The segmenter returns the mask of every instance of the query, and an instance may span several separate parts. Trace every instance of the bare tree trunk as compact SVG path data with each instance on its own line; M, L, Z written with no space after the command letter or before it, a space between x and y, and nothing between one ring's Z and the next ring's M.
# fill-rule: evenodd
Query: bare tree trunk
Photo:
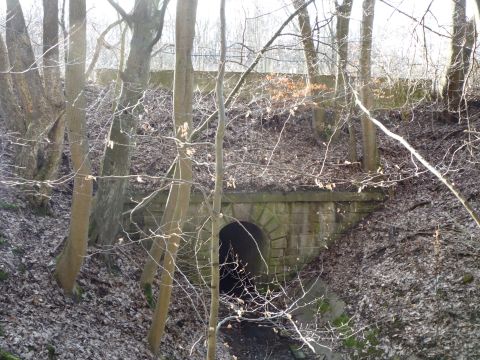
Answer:
M173 278L175 271L177 251L180 243L180 236L183 223L189 206L192 175L192 165L190 157L190 148L189 144L192 130L193 69L191 56L195 31L195 24L197 4L197 0L178 0L176 15L176 56L174 82L174 122L178 159L178 188L177 201L172 222L174 224L173 231L167 237L168 241L164 259L164 267L161 279L160 291L156 306L154 315L148 338L151 349L155 352L159 351L160 342L164 332L172 290ZM170 192L176 188L173 183Z
M360 66L360 83L361 89L360 93L361 101L367 109L371 109L373 105L373 96L371 88L371 61L372 39L374 14L375 0L364 0L363 5L363 16L361 26L361 43ZM368 116L363 115L361 120L363 133L363 167L365 171L376 171L378 164L378 153L376 141L376 128Z
M442 85L441 93L449 110L457 111L459 108L463 94L465 76L464 51L464 47L466 39L467 26L466 17L466 0L452 0L453 7L452 20L453 23L450 56L450 60Z
M347 70L348 58L348 42L350 18L353 2L353 0L344 0L341 5L336 4L336 34L337 56L337 66L335 90L336 124L340 123L341 114L352 110L353 104L351 93L348 86L349 78ZM356 140L355 130L349 118L348 122L349 140L349 159L352 163L357 161Z
M85 85L86 37L86 0L71 0L69 6L69 42L68 61L66 67L66 89L67 103L66 116L68 123L68 133L72 159L75 174L69 233L67 243L58 261L56 269L56 277L65 292L70 294L74 291L76 278L80 270L86 252L88 236L88 226L93 188L90 163L88 156L88 146L86 130L86 104L84 91Z
M152 284L155 276L158 265L164 252L166 242L168 242L167 234L172 233L174 224L174 214L176 205L178 201L178 193L180 184L177 182L179 174L178 167L175 170L173 183L169 192L164 212L161 221L161 229L162 235L155 237L152 244L148 257L141 276L140 282L143 288Z
M65 130L65 120L64 116L65 106L64 94L61 80L59 54L59 15L58 0L43 0L43 8L44 12L43 23L43 79L46 96L53 112L49 114L52 118L54 122L48 134L48 140L45 150L45 159L44 163L38 170L36 180L43 181L56 179L62 156ZM51 186L43 182L40 192L45 196L49 196L51 192Z
M313 109L312 126L317 137L330 136L333 134L332 124L326 124L325 109L321 103L323 97L321 96L319 87L320 83L320 78L318 68L318 59L312 36L312 30L307 7L305 5L305 0L294 0L293 4L294 4L296 10L302 9L298 13L298 19L307 69L308 84L307 84L309 93L313 101Z
M18 101L21 106L21 113L16 122L23 131L20 135L24 143L20 148L17 158L17 163L25 180L35 180L34 184L36 192L30 199L35 206L44 206L48 203L50 191L48 181L54 178L57 171L62 149L64 128L63 121L63 94L60 82L60 75L57 44L58 38L58 3L54 0L45 0L44 39L45 58L44 62L45 88L37 67L29 36L27 30L22 9L18 0L7 0L6 42L9 60L11 65L13 84ZM20 114L12 113L7 115L12 118Z
M1 32L0 35L0 109L2 112L2 116L6 122L7 129L17 137L24 134L26 130L25 126L25 122L13 88L13 81L10 72L10 64L6 47Z
M480 17L480 0L475 0L475 10L478 17Z
M216 157L215 186L213 197L212 232L210 257L211 265L211 298L208 335L207 360L214 360L216 352L216 345L219 304L220 277L219 262L219 236L221 221L221 203L223 191L224 166L223 155L223 147L226 119L224 100L224 82L226 55L226 30L225 7L225 0L221 0L220 7L220 26L221 46L219 67L216 85L216 96L218 112L218 123L215 144Z
M98 181L98 191L96 196L95 207L91 220L91 241L99 245L108 246L113 245L115 237L119 231L124 199L130 171L131 150L134 145L135 128L137 124L138 106L148 84L152 48L158 39L163 27L163 20L168 2L168 0L164 0L159 18L157 9L159 0L136 0L133 13L127 19L127 23L132 24L133 30L130 51L122 78L122 88L118 104L109 133L102 164L101 176Z
M113 106L113 111L117 108L118 104L117 103L117 99L120 92L121 87L122 83L121 75L123 74L125 62L125 49L126 35L128 30L128 26L126 25L125 25L121 33L120 48L120 54L119 63L117 71L117 74L115 82L114 96L115 100L112 106Z

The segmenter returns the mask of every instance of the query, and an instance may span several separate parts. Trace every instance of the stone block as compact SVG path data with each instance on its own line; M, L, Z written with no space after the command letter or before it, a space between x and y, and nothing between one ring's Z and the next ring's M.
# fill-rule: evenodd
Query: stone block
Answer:
M299 249L297 248L288 248L286 249L285 250L285 255L298 256L299 254Z
M257 220L259 225L264 226L268 225L270 222L275 221L275 217L271 211L267 208L265 208L262 214L258 220Z
M286 203L274 203L274 206L273 211L276 215L287 214L289 213L289 205Z
M306 248L311 247L315 245L315 237L312 235L314 234L303 234L299 235L299 244L300 248Z
M275 249L286 248L287 246L287 239L286 237L282 237L271 241L271 249Z
M277 248L275 249L271 249L270 252L270 257L273 258L283 257L285 254L285 249L281 248Z
M293 265L300 265L302 261L302 257L300 256L291 255L289 256L284 256L282 259L284 264L288 266L288 265L292 266Z
M248 221L251 219L252 209L252 204L250 203L245 203L241 204L233 204L232 209L233 214L232 214L234 218L240 221Z
M296 203L292 204L290 213L291 215L302 214L308 214L310 210L309 207L309 203L305 203L307 202L303 203Z
M274 230L279 227L280 223L279 225L278 218L273 215L271 215L270 220L266 223L261 225L264 231L269 232L273 231Z
M255 202L252 206L251 218L253 222L258 222L261 216L262 216L265 209L265 205L263 203L255 204Z
M273 231L268 233L269 238L273 241L272 242L277 239L284 237L286 237L286 233L281 225L280 227L278 227L274 230Z
M277 266L284 265L284 261L283 258L270 258L269 263L269 267L274 266L274 267Z

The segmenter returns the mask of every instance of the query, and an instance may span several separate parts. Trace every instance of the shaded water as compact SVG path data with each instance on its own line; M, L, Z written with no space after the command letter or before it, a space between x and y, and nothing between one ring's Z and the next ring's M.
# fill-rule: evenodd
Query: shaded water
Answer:
M258 360L262 359L279 360L306 359L313 359L313 357L309 357L306 350L297 352L297 357L295 357L291 349L291 346L296 349L299 345L294 343L292 340L281 336L273 330L273 328L267 324L248 322L231 322L231 328L224 327L220 330L224 339L228 344L231 349L231 354L235 355L238 360ZM305 357L300 357L300 353L304 353Z

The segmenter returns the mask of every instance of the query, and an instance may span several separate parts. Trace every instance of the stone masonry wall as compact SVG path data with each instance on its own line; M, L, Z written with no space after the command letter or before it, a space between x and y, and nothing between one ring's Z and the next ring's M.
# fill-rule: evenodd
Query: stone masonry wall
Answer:
M373 210L383 198L382 194L373 192L359 193L335 192L294 192L290 193L228 193L224 195L222 208L223 226L236 221L253 223L262 230L263 236L258 242L262 257L258 256L257 274L264 281L275 279L287 279L292 276L341 235ZM179 265L188 275L208 281L209 265L209 241L211 234L208 206L201 196L193 194L184 236L179 258ZM144 231L152 234L160 232L159 225L167 194L160 194L142 213Z

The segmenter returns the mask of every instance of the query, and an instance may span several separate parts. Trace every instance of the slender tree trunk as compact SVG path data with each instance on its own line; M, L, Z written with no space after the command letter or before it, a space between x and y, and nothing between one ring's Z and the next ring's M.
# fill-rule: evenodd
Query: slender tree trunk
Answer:
M192 176L192 163L190 157L190 148L189 144L191 136L192 126L193 69L191 57L195 32L195 24L197 4L197 0L178 0L176 15L176 54L174 82L174 121L175 135L177 140L178 168L179 173L178 180L179 186L173 220L174 230L167 237L168 241L164 259L164 267L161 279L160 291L156 306L154 315L148 338L152 351L158 352L161 339L163 335L172 291L173 277L175 272L176 256L181 238L180 236L183 222L189 207ZM170 192L176 188L173 183Z
M361 43L360 66L360 90L361 101L367 109L371 109L373 105L373 96L371 88L371 61L372 39L374 15L375 0L364 0L363 5L363 16L361 26ZM368 116L363 115L361 120L363 133L363 167L365 171L373 172L377 170L378 162L378 153L376 141L376 128Z
M450 55L450 59L446 73L442 85L441 93L449 110L455 111L459 110L459 106L463 95L465 75L465 62L464 49L466 38L467 29L466 12L466 0L452 0L453 7L452 18L453 23Z
M128 26L126 25L125 25L121 33L120 48L120 54L119 63L117 71L117 74L115 82L114 96L115 100L113 104L113 111L117 108L118 104L117 103L117 97L119 96L122 83L121 75L123 74L125 62L125 51L126 35L128 30Z
M154 238L149 254L140 279L141 286L145 289L145 287L152 284L159 264L165 248L165 244L169 241L168 234L171 234L174 229L174 214L176 205L178 201L178 193L180 185L178 182L179 176L179 172L176 167L174 174L174 180L169 194L161 221L160 230L162 234Z
M57 263L56 276L60 284L66 293L74 292L76 278L80 270L86 252L88 236L88 226L93 188L90 163L88 156L88 146L86 130L86 104L84 91L85 85L86 37L86 0L71 0L69 6L69 42L68 61L66 67L66 89L67 103L66 116L68 123L68 134L73 166L75 173L73 195L71 210L69 237L66 245Z
M59 54L59 31L58 0L43 0L43 8L44 12L43 23L43 77L45 92L53 113L49 114L54 122L48 134L48 141L45 147L45 160L43 164L37 171L36 180L43 181L41 191L42 195L48 197L51 193L51 188L46 181L56 179L62 156L65 131L65 120L64 116L65 108L65 102L63 89L61 81Z
M318 59L312 36L312 30L307 7L305 5L305 0L294 0L293 4L296 10L302 9L298 13L298 19L307 69L308 84L307 84L309 93L313 101L313 112L312 123L313 129L317 137L329 136L333 134L333 124L326 124L326 121L324 105L321 104L323 98L320 92L320 88L321 83L318 68Z
M216 156L215 187L213 197L212 232L210 257L211 265L211 298L209 322L208 333L208 339L207 360L215 360L219 301L220 280L219 259L219 236L221 221L221 204L223 189L224 168L223 153L223 143L225 130L226 118L224 102L224 82L226 55L226 30L225 7L225 0L221 0L220 7L220 25L221 47L218 75L216 83L216 96L218 112L218 124L215 142Z
M348 42L350 18L353 2L353 0L344 0L341 5L336 4L336 9L337 13L336 18L336 34L337 56L337 65L335 91L336 117L336 124L340 123L341 114L346 112L350 113L354 104L352 100L351 93L348 86L349 78L347 70L348 58ZM352 162L356 162L358 158L356 148L356 137L355 130L350 119L348 119L349 145L349 160Z
M122 211L130 170L131 150L134 146L135 128L137 124L138 106L148 85L152 49L163 27L163 20L168 0L164 0L160 17L160 25L157 10L159 0L136 0L133 13L128 22L133 24L133 30L130 51L122 80L122 88L118 104L109 133L102 164L101 176L98 181L98 191L96 196L95 207L91 220L91 242L107 247L113 245L116 236L119 231Z

